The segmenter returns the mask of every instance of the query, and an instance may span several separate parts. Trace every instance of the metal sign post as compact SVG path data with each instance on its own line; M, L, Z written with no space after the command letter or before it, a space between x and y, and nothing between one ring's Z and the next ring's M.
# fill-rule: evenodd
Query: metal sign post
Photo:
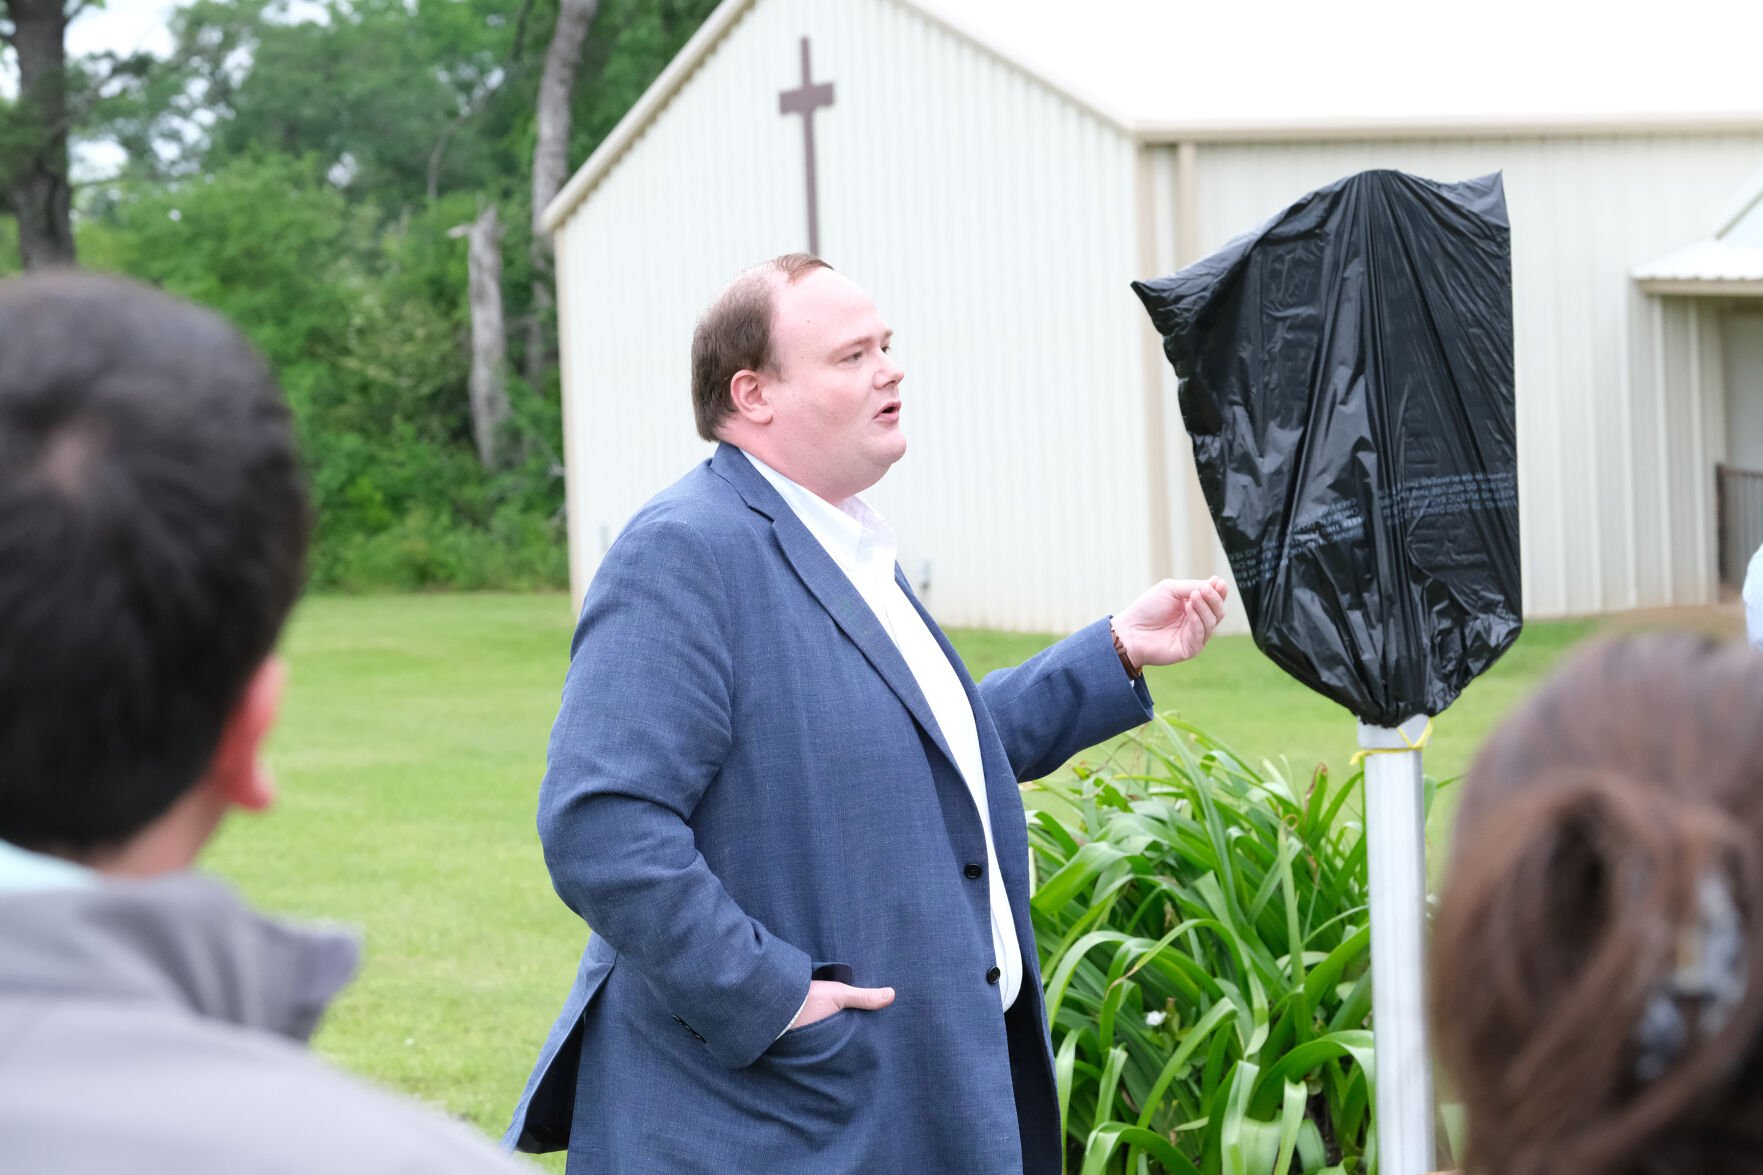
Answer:
M1369 871L1375 1061L1377 1150L1381 1175L1420 1175L1434 1170L1434 1103L1425 990L1426 916L1426 868L1422 750L1429 720L1422 714L1393 729L1359 724L1359 745L1370 753L1364 756L1364 809Z

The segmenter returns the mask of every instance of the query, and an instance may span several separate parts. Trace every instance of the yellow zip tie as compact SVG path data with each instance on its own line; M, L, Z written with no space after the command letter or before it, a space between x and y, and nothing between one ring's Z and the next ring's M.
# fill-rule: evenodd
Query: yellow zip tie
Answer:
M1375 748L1362 748L1348 760L1351 767L1360 767L1367 756L1378 754L1403 753L1408 750L1419 751L1425 748L1433 731L1434 721L1433 717L1429 716L1425 725L1417 740L1410 741L1404 731L1399 727L1395 728L1397 733L1407 745L1403 747Z

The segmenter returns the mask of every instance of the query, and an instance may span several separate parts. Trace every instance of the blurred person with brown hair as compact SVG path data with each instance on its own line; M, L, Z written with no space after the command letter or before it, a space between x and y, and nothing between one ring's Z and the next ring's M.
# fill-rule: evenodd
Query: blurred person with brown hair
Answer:
M274 922L251 910L220 883L191 871L196 858L232 811L264 809L275 797L262 746L280 707L285 672L273 649L300 588L310 517L289 417L269 372L237 332L216 315L131 282L56 272L0 282L0 1168L8 1172L161 1175L423 1172L490 1175L519 1169L464 1126L342 1074L309 1055L304 1043L358 962L353 935Z
M1763 674L1763 657L1743 646L1723 647L1688 635L1657 635L1604 643L1580 654L1500 725L1472 766L1457 817L1453 858L1434 927L1432 998L1439 1055L1466 1109L1467 1175L1718 1175L1763 1171L1763 1053L1757 1042L1763 1011Z

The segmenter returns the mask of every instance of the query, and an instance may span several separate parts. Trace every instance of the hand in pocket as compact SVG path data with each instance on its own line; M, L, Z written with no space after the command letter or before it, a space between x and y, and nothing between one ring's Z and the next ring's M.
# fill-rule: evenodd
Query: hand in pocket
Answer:
M870 1011L883 1009L893 1002L895 991L891 988L862 988L835 981L811 980L807 1000L789 1028L794 1029L805 1027L847 1008Z

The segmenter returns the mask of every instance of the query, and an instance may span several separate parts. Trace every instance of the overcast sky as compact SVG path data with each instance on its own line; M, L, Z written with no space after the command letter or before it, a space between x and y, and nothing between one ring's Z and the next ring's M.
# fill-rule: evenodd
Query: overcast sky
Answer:
M175 6L172 0L106 0L105 7L81 14L70 27L67 40L70 53L83 54L106 50L124 53L146 50L162 56L172 48L168 26L170 13Z
M175 6L174 0L107 0L106 7L88 10L77 17L68 29L67 46L70 54L79 55L108 50L125 54L145 49L162 56L173 47L169 31L169 15ZM0 94L11 98L16 92L15 72L9 61L7 68L0 70Z
M170 13L177 5L175 0L106 0L105 6L84 11L69 26L66 41L70 55L83 55L106 51L124 54L145 51L164 57L173 48L169 28ZM77 144L74 153L74 169L78 179L113 175L125 158L120 148L107 143ZM11 97L16 94L16 76L10 65L0 72L0 95Z

